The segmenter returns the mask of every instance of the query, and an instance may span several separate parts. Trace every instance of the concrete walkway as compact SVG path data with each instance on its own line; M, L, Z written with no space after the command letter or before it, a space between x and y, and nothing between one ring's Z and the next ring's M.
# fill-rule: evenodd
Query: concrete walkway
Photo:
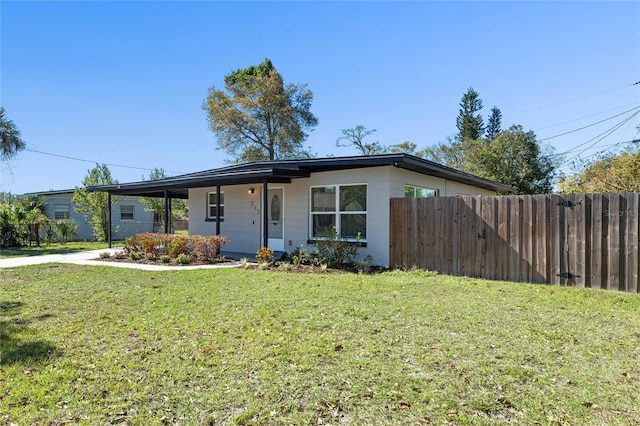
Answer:
M113 248L109 249L102 249L75 253L43 255L39 256L16 257L0 259L0 268L8 268L49 263L68 263L80 265L92 265L136 269L154 271L177 270L210 269L219 268L239 267L240 262L236 261L209 265L175 266L157 265L104 261L98 260L101 253L107 252L113 255L115 252L123 250L120 248Z

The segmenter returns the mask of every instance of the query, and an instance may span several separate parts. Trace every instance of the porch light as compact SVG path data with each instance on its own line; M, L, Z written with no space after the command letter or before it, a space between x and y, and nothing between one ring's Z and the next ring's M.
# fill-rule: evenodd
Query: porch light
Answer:
M254 188L249 188L248 193L250 194L254 194L255 190Z

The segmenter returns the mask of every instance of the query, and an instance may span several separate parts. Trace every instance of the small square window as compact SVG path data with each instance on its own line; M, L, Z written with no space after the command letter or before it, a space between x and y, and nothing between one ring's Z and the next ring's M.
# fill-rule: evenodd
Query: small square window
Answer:
M120 208L120 219L123 220L134 220L134 206L132 205L121 205Z
M55 204L54 207L54 220L59 220L68 219L70 216L70 205L68 204Z

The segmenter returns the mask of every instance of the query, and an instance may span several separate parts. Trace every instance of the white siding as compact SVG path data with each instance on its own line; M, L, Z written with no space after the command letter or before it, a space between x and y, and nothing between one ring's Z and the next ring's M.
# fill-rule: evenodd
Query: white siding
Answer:
M473 195L493 195L493 192L471 186L388 166L316 173L308 178L294 179L291 184L269 184L270 188L284 187L284 208L283 213L285 249L289 253L299 246L311 251L315 248L307 244L309 239L310 207L309 203L310 187L315 186L353 184L367 184L367 246L359 249L360 259L370 254L375 265L388 266L389 258L389 198L404 197L405 184L438 189L441 196L464 194ZM221 224L221 234L229 239L223 250L236 252L255 253L262 244L261 229L261 198L262 184L250 185L224 186L220 188L225 195L225 203L224 220ZM189 234L214 235L216 230L215 221L206 222L207 208L207 193L215 191L215 187L189 189ZM249 194L249 188L255 188L254 194Z

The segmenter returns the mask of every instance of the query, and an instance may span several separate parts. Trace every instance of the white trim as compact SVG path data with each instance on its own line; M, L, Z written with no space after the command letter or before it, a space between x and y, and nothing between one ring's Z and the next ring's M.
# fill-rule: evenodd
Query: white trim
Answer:
M309 212L308 239L312 240L320 238L314 235L313 224L314 223L313 218L314 215L334 215L336 231L339 236L342 232L341 227L341 220L340 216L345 215L365 215L365 235L368 235L369 223L369 208L370 204L369 199L369 184L365 182L357 183L326 184L322 185L313 185L309 187L309 202L308 206ZM365 194L366 210L358 211L340 211L340 188L349 186L365 186ZM323 211L313 212L313 188L330 188L335 188L335 211ZM356 237L347 237L346 241L356 241ZM364 237L359 240L362 242L366 242L368 238Z

